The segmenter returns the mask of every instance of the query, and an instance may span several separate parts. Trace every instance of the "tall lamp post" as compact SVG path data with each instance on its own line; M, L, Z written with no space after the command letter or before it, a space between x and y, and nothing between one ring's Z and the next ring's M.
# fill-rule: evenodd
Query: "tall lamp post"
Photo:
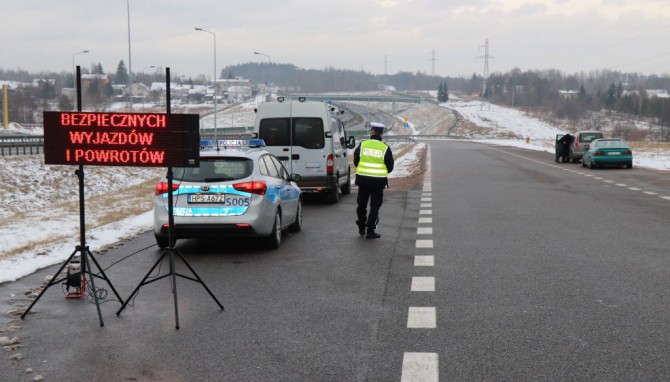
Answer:
M144 106L146 94L146 91L143 87L142 92L142 110L144 110ZM142 69L141 72L143 74L143 78L144 76L144 72L146 69L155 68L155 67L156 66L152 65ZM144 81L144 77L143 79Z
M269 66L271 63L271 59L269 55L259 52L255 51L252 53L255 55L261 55L267 57ZM264 91L263 96L265 101L265 91L266 85L268 81L266 79L264 86Z
M195 30L211 34L213 36L214 48L214 75L213 79L214 89L214 117L215 139L218 143L217 117L218 110L217 105L217 77L216 54L216 35L214 32L197 27L194 27Z
M128 40L128 52L129 56L128 60L129 68L128 66L129 82L128 93L129 107L129 111L132 111L132 66L131 45L130 22L130 15L129 0L127 0L127 18Z
M76 88L76 84L77 78L76 80L75 61L75 57L76 55L89 53L89 50L84 50L72 54L72 61L73 81L73 87ZM74 99L75 103L74 105L75 111L77 108L77 98L76 93Z

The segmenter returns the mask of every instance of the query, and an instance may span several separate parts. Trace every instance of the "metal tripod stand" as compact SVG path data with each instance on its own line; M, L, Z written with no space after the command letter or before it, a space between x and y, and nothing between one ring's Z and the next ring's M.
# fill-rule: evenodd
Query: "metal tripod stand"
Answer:
M174 302L176 329L179 329L178 300L176 281L176 276L184 278L201 284L223 312L224 308L199 276L178 250L174 248L175 241L174 232L174 215L173 192L173 174L172 167L168 167L167 177L168 185L168 246L140 282L135 289L117 312L118 317L133 297L138 293L139 289L143 286L167 277L171 277L172 292L174 297ZM169 257L169 273L147 281L150 275L154 270L163 260L166 255ZM195 278L177 273L175 269L175 252L195 277ZM170 114L171 110L170 81L170 68L166 68L166 91L167 113Z
M60 283L67 279L67 277L58 279L59 275L62 271L78 253L80 253L81 265L82 295L85 293L85 282L87 274L91 284L91 289L95 302L99 318L100 326L104 326L97 292L94 279L98 278L106 281L117 298L119 302L123 301L109 279L104 272L86 244L85 233L85 214L84 191L84 170L81 164L75 173L79 179L79 196L80 218L80 245L76 246L75 250L61 266L49 282L21 316L21 319L25 319L25 317L46 291L52 286ZM93 262L99 271L100 275L93 273L89 263L89 259Z
M174 224L173 198L172 191L172 168L168 168L168 214L169 218L168 229L168 248L165 249L159 258L150 269L118 311L117 316L122 312L130 301L138 292L141 287L167 277L171 277L172 292L174 297L174 302L176 329L179 329L178 296L176 282L176 277L178 276L201 284L214 300L221 310L225 310L222 305L195 271L178 250L174 246L175 242L173 230ZM150 275L163 260L165 256L169 256L169 273L147 281ZM176 272L175 267L175 253L188 268L194 277L187 276Z

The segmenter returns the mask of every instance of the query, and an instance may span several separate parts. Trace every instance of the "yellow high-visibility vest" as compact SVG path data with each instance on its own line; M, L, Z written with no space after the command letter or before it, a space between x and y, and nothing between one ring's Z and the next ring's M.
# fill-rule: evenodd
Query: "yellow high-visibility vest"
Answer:
M383 142L372 139L368 140L364 140L361 144L360 149L360 159L355 174L373 177L388 177L388 172L384 160L385 154L389 147Z

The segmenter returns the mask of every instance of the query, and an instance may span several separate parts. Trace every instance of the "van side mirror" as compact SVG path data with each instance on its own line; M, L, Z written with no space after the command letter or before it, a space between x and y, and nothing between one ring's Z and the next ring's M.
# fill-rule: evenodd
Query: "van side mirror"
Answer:
M332 132L328 131L329 132L325 132L325 137L328 138L332 138Z
M354 149L356 145L355 138L354 136L349 136L349 138L347 148L352 149Z

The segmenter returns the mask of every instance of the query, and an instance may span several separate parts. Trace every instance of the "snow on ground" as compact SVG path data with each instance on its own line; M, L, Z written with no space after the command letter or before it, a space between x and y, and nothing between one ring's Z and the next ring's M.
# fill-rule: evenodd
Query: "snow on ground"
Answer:
M394 166L394 170L389 174L389 178L393 179L398 178L407 177L413 175L412 170L414 166L419 160L420 154L424 149L427 145L424 143L419 143L414 145L409 151L396 160Z
M458 99L440 105L456 111L466 119L479 126L507 132L522 138L529 137L531 141L538 140L555 140L556 134L565 133L557 128L548 124L533 118L528 117L522 112L516 109L501 107L496 105L478 101L467 101Z

